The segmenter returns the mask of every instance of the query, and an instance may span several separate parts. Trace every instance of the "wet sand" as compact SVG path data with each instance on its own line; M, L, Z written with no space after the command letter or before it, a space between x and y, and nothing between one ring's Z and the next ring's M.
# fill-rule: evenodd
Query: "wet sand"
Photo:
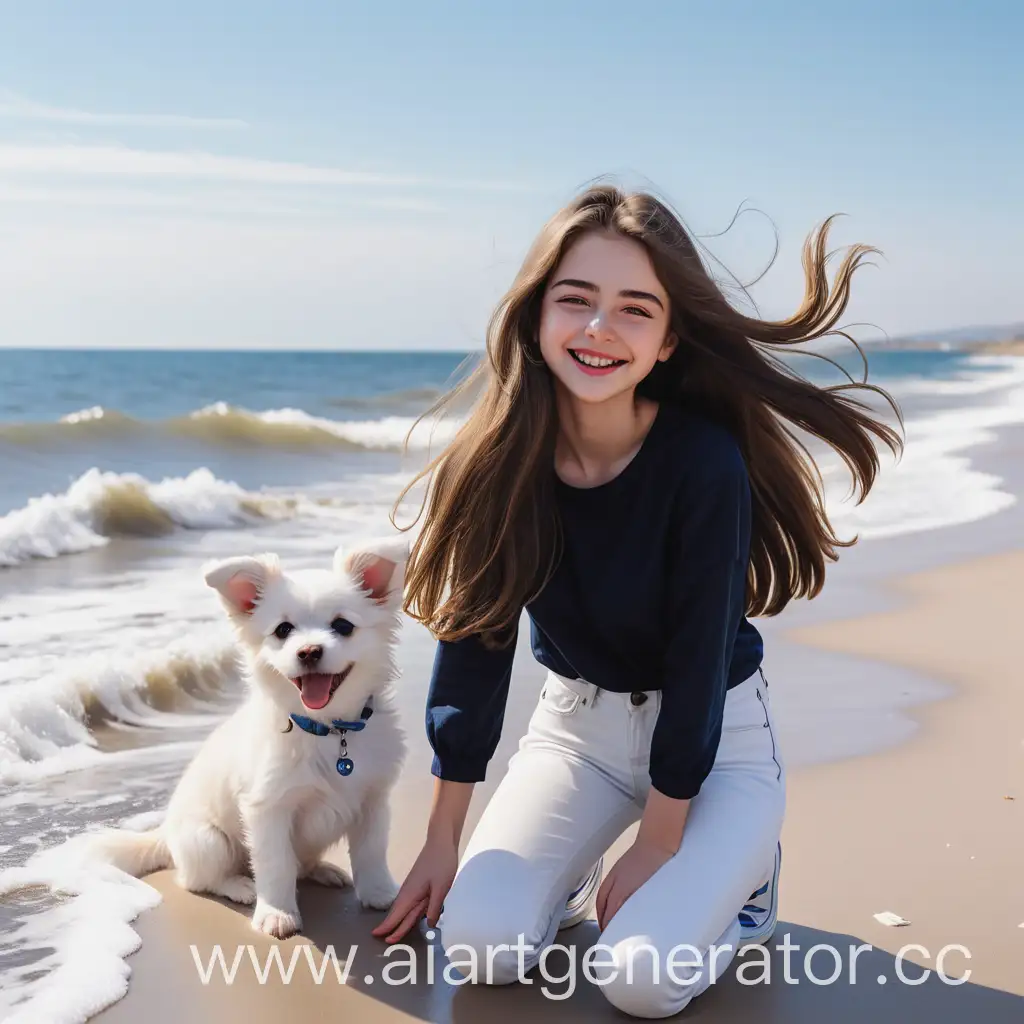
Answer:
M1024 337L1008 340L984 343L972 347L979 354L988 355L1011 356L1024 356Z
M947 684L948 697L902 710L920 725L911 738L879 752L791 768L778 928L770 945L770 975L756 951L741 959L682 1015L710 1021L833 1022L980 1021L989 1024L1024 1020L1024 890L1019 883L1024 844L1024 705L1018 660L1024 549L905 576L889 582L885 612L794 629L786 636L804 648L899 665ZM349 894L305 886L299 900L306 921L302 936L277 944L250 930L247 910L178 892L168 872L149 877L164 895L164 903L135 922L144 945L132 958L129 994L94 1019L102 1021L273 1020L286 1013L314 1020L518 1021L529 1011L545 1021L625 1020L579 972L568 999L568 955L551 956L545 977L535 970L531 984L484 990L448 983L441 950L421 934L410 937L420 977L412 984L406 967L386 967L399 958L369 934L382 913L361 910ZM421 739L412 734L412 764L396 797L390 863L400 879L416 856L431 793ZM204 969L219 942L229 965L239 947L251 947L260 970L275 944L286 968L297 949L299 958L287 985L274 967L263 984L246 948L232 984L217 969L204 985L191 946ZM518 680L495 765L503 764L527 719L533 687ZM590 920L560 935L580 966L586 948L599 938ZM303 947L308 947L315 970L330 946L349 975L343 985L331 967L318 985ZM468 829L501 774L495 770L475 796ZM840 971L835 982L817 985L804 969L805 953L817 943L837 950L815 952L809 968L819 982ZM905 927L886 927L872 917L887 910L911 922ZM964 984L946 984L935 972L940 965L949 980L971 974ZM520 674L536 675L527 658L517 658Z

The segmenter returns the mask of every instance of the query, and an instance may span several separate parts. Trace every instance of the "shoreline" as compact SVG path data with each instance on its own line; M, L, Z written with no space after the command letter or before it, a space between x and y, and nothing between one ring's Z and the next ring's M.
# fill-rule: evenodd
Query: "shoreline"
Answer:
M803 648L904 667L944 683L945 695L899 710L918 725L913 735L885 749L790 769L778 929L769 947L772 985L739 985L734 968L690 1010L716 1021L738 1021L754 1011L763 1020L815 1024L820 1020L901 1022L909 1016L951 1023L971 1014L988 1024L1020 1020L1023 1013L1024 895L1017 884L1024 829L1024 698L1014 685L1015 583L1024 573L1024 550L1018 549L873 581L891 602L884 610L791 627L781 635ZM542 994L567 988L536 976L534 984L494 990L445 984L441 950L418 934L407 941L427 963L433 951L436 982L389 987L379 983L388 958L369 932L381 915L357 908L348 894L305 888L302 899L306 923L302 935L277 945L250 931L247 914L219 901L179 893L168 871L149 878L164 895L164 904L135 921L143 950L129 959L133 974L127 996L94 1019L109 1022L136 1020L143 1011L153 1024L193 1011L200 1022L245 1013L259 1021L288 1010L314 1016L356 1011L361 1021L419 1020L468 1022L486 1014L511 1023L529 1011L553 1022L622 1019L582 977L565 1002ZM286 966L294 949L311 944L318 964L325 949L357 950L347 984L315 983L303 957L288 986L275 973L262 985L246 958L233 984L200 981L189 945L221 943L228 958L239 943L264 958L275 944ZM413 772L396 800L391 860L400 878L417 851L430 783ZM800 972L806 951L817 943L840 950L843 974L834 985L815 984ZM599 938L592 919L559 936L580 965L584 951ZM935 956L945 947L948 979L972 972L966 984L945 984L935 973ZM797 983L784 984L785 955L779 948L788 936L797 949L790 968ZM828 978L834 966L829 954L819 953L810 968L816 978ZM910 920L906 927L887 928L873 918L886 910ZM871 947L856 959L857 985L849 984L850 950L860 943ZM568 958L551 957L550 978L566 975ZM493 778L473 796L476 809L494 784ZM903 972L908 983L898 982L896 958L904 948ZM518 708L507 733L518 735ZM608 853L614 860L629 834ZM933 973L919 985L922 968Z
M920 659L934 644L980 628L967 622L1001 600L999 588L979 586L962 610L900 618L944 591L948 572L981 573L987 560L1019 559L1024 483L1024 424L1002 423L970 445L969 464L1014 497L1016 508L893 539L870 540L843 554L819 600L798 602L777 621L756 620L766 636L766 660L789 760L790 806L786 825L778 943L789 933L804 951L819 942L845 949L850 940L873 943L873 951L858 962L858 986L775 985L749 993L732 979L700 1001L710 1020L737 1021L754 1011L772 1021L816 1024L821 1018L860 1023L870 1015L893 1021L924 1014L939 1022L973 1014L988 1023L1024 1019L1024 1005L1004 976L1024 940L1024 906L1017 912L1015 877L997 863L988 888L972 889L971 865L989 865L988 849L1024 854L1021 829L965 854L967 864L957 862L958 844L919 851L935 821L973 821L972 794L945 776L959 769L958 731L941 731L964 701L969 711L975 698L970 681L948 671L950 658ZM191 1008L200 1022L246 1013L258 1021L289 1010L325 1017L356 1008L359 1020L473 1021L486 1014L518 1021L527 1009L551 1021L615 1019L599 992L579 978L579 991L562 1004L531 990L474 993L443 983L388 989L380 982L384 948L368 933L381 915L361 911L347 894L308 887L303 890L304 936L275 945L250 930L247 910L179 892L168 871L150 877L165 902L130 925L142 937L142 949L127 960L131 975L129 995L92 1019L176 1021ZM420 713L433 646L425 632L409 622L403 631L399 696L411 741L409 764L394 802L395 829L388 858L398 880L410 868L425 826L431 791ZM189 949L191 944L253 947L260 956L277 946L287 966L292 949L311 943L318 963L323 948L360 948L348 985L301 983L302 965L289 985L258 982L251 969L232 986L200 983ZM468 837L526 723L541 675L524 634L517 657L503 735L487 782L477 787L464 834ZM894 977L893 952L916 940L933 950L960 940L976 951L971 963L953 955L946 966L954 975L966 966L975 972L969 984L958 988L930 981L920 988L893 984L877 992L876 975ZM52 586L74 585L81 565L92 562L93 575L119 560L109 550L45 563L39 574ZM991 919L1000 901L1011 913L1011 930L996 963L989 955ZM558 937L582 954L598 937L592 921ZM103 790L90 770L66 777L68 799L74 802L81 781ZM906 928L885 928L871 915L893 909L912 920ZM936 728L939 759L921 780L917 758L930 750ZM425 959L434 948L439 978L445 962L440 950L418 937L412 943ZM989 736L971 733L968 757L986 753ZM1002 676L1012 685L1014 652L1003 649ZM633 836L630 830L608 851L606 869ZM929 891L918 893L914 866L921 857ZM1024 720L1020 706L995 713L1002 720ZM133 542L144 561L160 555L144 542ZM828 956L817 956L814 973L829 975ZM987 815L975 833L989 836L996 820ZM783 974L783 956L771 957L773 980ZM146 768L147 784L165 785ZM997 644L1014 635L1011 622Z

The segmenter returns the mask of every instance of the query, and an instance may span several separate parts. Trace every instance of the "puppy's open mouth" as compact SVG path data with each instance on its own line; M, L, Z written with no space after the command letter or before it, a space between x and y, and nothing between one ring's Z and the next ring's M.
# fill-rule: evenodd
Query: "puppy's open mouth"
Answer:
M316 673L308 673L301 676L293 677L292 681L300 692L300 698L306 707L313 710L319 710L326 706L338 688L348 675L353 667L354 663L350 663L342 672L334 674Z

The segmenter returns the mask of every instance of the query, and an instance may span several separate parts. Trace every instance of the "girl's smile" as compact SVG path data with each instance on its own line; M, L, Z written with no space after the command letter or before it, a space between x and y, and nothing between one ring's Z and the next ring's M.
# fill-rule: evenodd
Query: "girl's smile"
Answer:
M677 340L670 334L669 297L655 273L648 254L639 243L608 232L596 231L587 233L570 246L553 273L543 299L539 328L539 339L542 355L567 397L587 404L602 403L626 394L649 373L655 363L669 358ZM594 378L610 378L599 385Z
M569 354L582 372L592 376L601 376L611 374L620 367L626 364L627 360L614 358L608 356L591 349L581 348L569 348Z

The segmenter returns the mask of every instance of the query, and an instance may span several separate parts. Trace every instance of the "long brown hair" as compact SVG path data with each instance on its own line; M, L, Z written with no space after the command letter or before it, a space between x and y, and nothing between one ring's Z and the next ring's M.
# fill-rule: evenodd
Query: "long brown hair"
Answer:
M837 549L857 542L837 538L826 514L822 480L810 452L792 427L823 440L840 454L864 500L880 468L872 435L898 454L902 448L901 435L872 415L869 405L847 392L866 389L882 396L899 416L898 407L884 391L863 381L816 387L772 351L830 335L842 335L860 350L853 337L835 328L848 303L853 273L874 248L858 244L847 250L829 287L827 239L833 216L808 237L802 252L806 295L794 315L777 322L748 317L733 307L703 265L696 247L678 218L655 196L599 184L584 191L546 223L489 322L485 357L474 373L424 414L440 412L471 388L480 394L453 441L404 488L392 511L422 478L431 477L423 529L413 544L407 570L404 610L445 641L480 633L489 646L508 642L524 606L541 590L558 562L561 535L554 498L554 457L557 422L553 377L539 354L538 331L542 299L550 277L569 246L585 231L610 230L643 244L670 299L671 325L680 342L637 387L638 394L695 408L727 427L739 443L749 471L753 508L747 603L748 615L777 615L793 598L815 596L823 586L826 562L838 559Z

